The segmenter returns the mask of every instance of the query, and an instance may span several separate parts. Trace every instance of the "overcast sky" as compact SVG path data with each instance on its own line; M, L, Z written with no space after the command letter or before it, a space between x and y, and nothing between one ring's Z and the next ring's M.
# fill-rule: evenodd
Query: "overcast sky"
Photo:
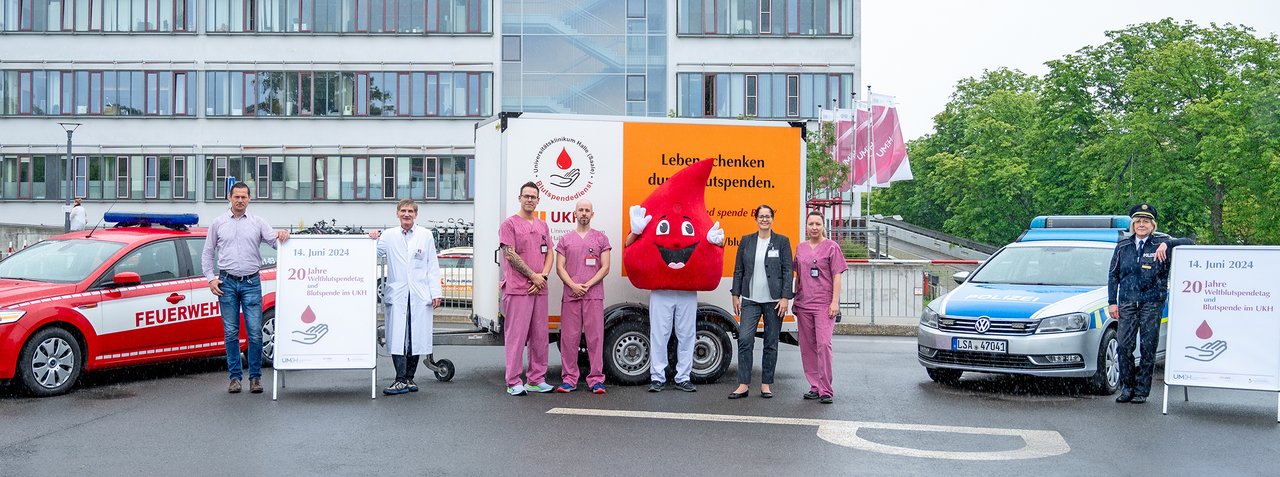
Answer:
M863 91L869 84L874 92L896 96L904 137L911 139L932 132L932 117L942 111L958 80L980 75L983 70L1009 66L1040 77L1048 72L1045 62L1106 41L1105 32L1167 17L1193 21L1202 26L1230 23L1252 27L1258 36L1280 35L1280 0L1056 0L862 0L862 26Z

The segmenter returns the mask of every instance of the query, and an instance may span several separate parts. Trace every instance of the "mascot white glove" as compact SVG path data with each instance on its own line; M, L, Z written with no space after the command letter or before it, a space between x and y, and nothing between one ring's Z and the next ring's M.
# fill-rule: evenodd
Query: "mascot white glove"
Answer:
M646 210L644 207L637 205L630 206L630 219L631 233L637 235L641 235L643 231L652 218L652 215L646 215Z
M725 236L724 232L720 227L718 220L707 233L707 241L718 246L723 246Z

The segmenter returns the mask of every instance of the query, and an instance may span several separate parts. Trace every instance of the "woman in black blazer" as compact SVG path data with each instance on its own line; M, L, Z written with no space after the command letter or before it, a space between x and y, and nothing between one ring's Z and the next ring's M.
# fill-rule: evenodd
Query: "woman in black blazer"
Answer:
M777 349L782 319L788 309L789 300L793 297L792 258L791 246L788 237L772 232L774 211L769 205L759 205L753 213L759 230L742 237L737 250L731 291L734 311L740 318L738 330L738 387L728 398L737 399L747 396L751 377L752 357L757 326L762 317L764 321L764 348L762 360L761 397L772 398L771 386L777 359Z

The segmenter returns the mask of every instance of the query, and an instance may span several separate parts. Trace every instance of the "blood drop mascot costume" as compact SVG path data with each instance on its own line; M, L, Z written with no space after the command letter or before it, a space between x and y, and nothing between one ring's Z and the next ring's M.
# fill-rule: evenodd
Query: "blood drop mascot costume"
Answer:
M667 347L673 328L678 341L675 382L678 390L695 391L690 379L696 327L697 292L715 290L722 279L724 233L717 222L713 222L705 206L705 186L714 165L713 161L703 160L683 168L651 193L640 205L631 207L629 216L631 231L624 250L624 265L631 283L638 288L651 290L649 309L651 357L650 362L651 392L661 391L665 385L668 360Z

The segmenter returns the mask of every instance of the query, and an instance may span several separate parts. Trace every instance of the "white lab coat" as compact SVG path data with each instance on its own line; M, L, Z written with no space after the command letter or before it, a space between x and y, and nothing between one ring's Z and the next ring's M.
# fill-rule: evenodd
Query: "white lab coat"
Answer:
M411 355L424 355L432 353L432 339L433 309L431 305L433 299L442 297L440 270L432 232L424 227L414 225L412 234L406 237L399 226L381 231L377 245L377 255L387 257L387 277L383 286L385 311L384 318L387 347L390 354L405 354L406 319L412 319Z
M86 211L84 205L79 205L72 208L70 212L70 231L78 231L86 229Z

